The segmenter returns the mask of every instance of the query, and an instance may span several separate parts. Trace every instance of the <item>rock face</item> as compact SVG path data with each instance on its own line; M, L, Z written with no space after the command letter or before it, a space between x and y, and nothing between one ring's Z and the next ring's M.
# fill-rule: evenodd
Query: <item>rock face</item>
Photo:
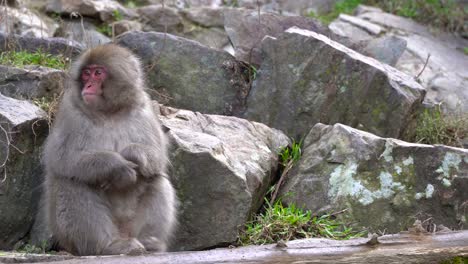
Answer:
M281 132L261 124L237 118L213 115L205 115L184 110L162 116L162 122L164 126L168 127L173 146L172 152L172 175L181 204L179 219L180 223L179 231L175 236L176 240L173 250L190 250L206 248L233 242L237 237L238 228L244 224L252 213L258 210L263 201L263 197L270 185L275 175L278 162L278 155L280 148L288 145L289 139Z
M44 120L45 114L42 110L26 101L20 101L6 97L0 94L0 170L1 174L0 185L0 248L5 249L9 249L27 234L33 222L40 193L40 185L42 182L42 170L40 164L40 157L41 147L48 131L47 123Z
M148 86L155 91L150 94L160 102L174 107L212 114L220 114L231 115L241 113L245 106L245 102L249 89L247 71L242 64L235 60L232 56L225 52L211 49L196 42L168 34L152 32L128 32L118 37L118 43L131 49L142 59L147 69Z
M104 22L111 22L119 18L115 16L121 16L127 18L133 18L138 15L131 9L127 9L120 4L116 1L110 0L49 0L45 10L48 12L52 12L60 14L68 14L77 13L83 16L97 18Z
M318 21L308 18L296 16L291 16L287 17L271 13L265 13L258 15L258 11L253 10L231 9L226 9L224 15L225 30L235 49L235 55L237 59L259 66L262 60L261 53L261 45L262 39L266 36L276 37L280 35L287 29L294 26L323 34L327 34L329 30L322 26Z
M22 69L0 65L0 93L6 96L18 99L30 99L44 97L53 98L54 96L58 96L63 89L63 83L65 78L65 74L63 71L37 66L28 66Z
M285 202L302 206L315 212L336 211L347 208L350 217L349 221L372 230L385 230L392 233L407 229L416 219L425 220L431 217L434 223L457 229L467 227L466 221L468 214L466 206L468 182L468 150L439 145L435 146L409 143L394 139L387 139L340 124L332 126L316 124L304 140L303 155L281 190Z
M95 26L91 22L84 20L83 22L78 20L66 20L61 23L61 25L55 33L55 37L62 37L83 44L86 48L90 48L110 42L110 38L99 32Z
M354 41L374 39L378 34L388 36L396 36L406 41L407 46L403 55L396 64L396 68L413 76L419 76L430 54L427 66L420 76L421 84L428 89L425 101L429 103L441 103L446 110L468 112L468 88L468 62L467 57L463 53L463 49L468 46L468 40L445 33L434 33L426 27L419 24L409 19L386 13L379 9L362 6L357 9L357 16L341 16L330 25L330 29L338 35L346 37ZM370 30L370 28L381 28L379 32Z
M382 136L399 137L404 131L415 109L419 107L425 93L424 89L410 77L389 66L351 50L317 33L292 27L277 39L267 37L262 44L264 60L249 95L245 117L284 131L289 135L296 137L304 136L314 124L320 122L329 124L344 123Z
M41 38L25 37L13 35L13 36L0 33L0 51L10 50L34 52L39 50L53 55L62 55L66 57L73 57L79 54L84 48L83 44L62 38Z
M0 16L2 19L2 23L0 23L0 32L10 34L15 34L23 36L34 37L51 37L53 32L53 28L49 28L49 24L47 23L40 17L30 10L26 8L11 8L4 6L0 10Z

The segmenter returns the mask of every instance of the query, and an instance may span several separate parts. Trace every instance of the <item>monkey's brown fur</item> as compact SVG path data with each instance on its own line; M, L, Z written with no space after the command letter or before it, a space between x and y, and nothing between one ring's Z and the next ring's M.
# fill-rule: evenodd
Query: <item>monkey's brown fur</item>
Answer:
M70 252L77 255L128 254L150 251L165 251L176 222L177 201L174 190L166 174L166 168L168 163L167 148L167 139L161 128L157 115L153 112L149 98L144 89L143 75L139 60L129 50L113 45L105 45L86 51L72 67L70 85L66 89L51 133L46 142L43 158L46 172L46 206L49 226L60 245ZM83 85L80 75L83 67L93 64L103 65L108 70L108 77L103 83L103 94L98 105L89 106L84 103L81 93Z

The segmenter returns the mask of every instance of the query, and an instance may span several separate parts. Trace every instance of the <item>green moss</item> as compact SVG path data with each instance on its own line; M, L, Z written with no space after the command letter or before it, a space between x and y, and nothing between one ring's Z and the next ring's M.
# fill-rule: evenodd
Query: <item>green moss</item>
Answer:
M468 47L464 47L463 50L464 54L467 55L468 55Z
M36 65L59 69L65 69L69 63L69 59L61 55L52 55L39 50L35 52L19 51L5 51L0 54L0 64L9 65L22 68L27 65Z

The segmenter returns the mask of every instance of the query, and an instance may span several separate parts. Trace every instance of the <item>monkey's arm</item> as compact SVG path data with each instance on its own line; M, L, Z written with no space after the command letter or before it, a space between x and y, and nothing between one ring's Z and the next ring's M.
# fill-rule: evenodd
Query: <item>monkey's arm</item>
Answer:
M87 184L94 185L103 185L111 184L118 188L136 182L136 173L134 169L138 166L130 161L125 159L119 154L115 152L106 152L75 152L66 154L62 158L63 162L46 162L51 165L47 168L52 171L54 175Z
M132 162L138 165L137 171L144 177L149 178L159 176L166 176L166 169L168 162L167 158L166 149L163 147L148 146L141 144L132 143L126 147L120 152L123 157L127 160Z

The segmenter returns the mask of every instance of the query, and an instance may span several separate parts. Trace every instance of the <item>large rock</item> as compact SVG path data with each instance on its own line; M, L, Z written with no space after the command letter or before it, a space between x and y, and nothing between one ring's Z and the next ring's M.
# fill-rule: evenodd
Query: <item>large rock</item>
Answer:
M253 9L258 9L259 7L263 11L279 13L285 15L308 15L312 12L317 15L329 13L333 8L335 4L339 0L293 0L295 1L287 0L224 0L234 6L238 5L241 7Z
M140 20L142 21L144 25L143 27L145 31L155 31L171 33L182 32L184 28L183 20L179 13L177 9L160 5L150 5L139 8L137 11L140 16Z
M45 113L36 106L26 101L20 101L0 95L0 207L0 249L9 249L27 234L33 222L40 193L40 186L43 180L42 170L40 163L40 156L42 144L48 131L47 122L44 121Z
M71 40L75 41L82 44L87 48L91 48L96 46L105 44L111 41L110 38L98 31L96 27L90 21L86 20L63 20L60 27L57 30L54 35L57 37L62 37Z
M265 38L262 45L264 59L248 98L246 117L282 130L295 137L304 136L314 124L320 122L329 124L342 123L384 136L399 137L412 119L412 115L423 99L425 90L409 76L372 58L360 54L315 32L295 28L291 28L278 38Z
M283 201L317 212L334 212L344 209L348 209L345 215L350 218L346 220L368 228L373 231L382 230L393 233L405 230L413 224L415 219L426 220L430 218L432 222L456 229L467 227L468 173L468 150L439 145L435 146L409 143L394 139L384 138L340 124L332 126L316 124L304 140L302 157L288 177L280 192L284 197Z
M181 203L179 219L180 223L179 230L176 236L175 250L190 250L207 248L233 242L237 239L238 230L260 206L263 201L263 197L270 185L275 175L278 162L278 155L280 148L288 145L289 140L282 132L269 128L262 124L233 117L210 115L205 115L184 110L162 116L162 124L168 127L173 146L172 152L172 175Z
M434 33L434 31L409 19L386 13L379 9L361 6L356 10L357 17L347 16L341 16L330 25L330 29L338 35L347 37L353 41L368 40L381 35L366 29L373 28L381 28L383 33L387 36L396 36L406 41L407 45L402 57L397 61L396 68L413 76L418 76L422 85L428 89L425 101L432 104L442 102L445 109L457 112L461 111L468 112L468 88L468 61L463 53L463 49L468 46L468 40L443 32Z
M58 70L37 66L28 66L23 69L0 65L0 93L6 96L18 99L29 99L45 97L50 98L57 97L63 89L63 85L65 78L65 72Z
M328 35L329 30L314 19L296 16L289 16L287 17L271 13L263 13L258 16L258 11L253 10L233 9L226 9L224 15L225 29L235 50L235 55L237 59L256 65L260 65L262 60L261 53L261 41L266 36L278 37L287 29L294 26Z
M116 1L110 0L49 0L46 7L46 11L66 15L74 13L89 17L97 18L105 22L111 22L120 18L115 16L121 16L125 18L133 18L138 15L132 10L126 8Z
M211 49L196 42L168 34L152 32L128 32L116 38L118 43L131 49L142 59L147 69L148 84L153 91L152 96L160 102L174 107L198 111L205 113L230 115L240 113L245 108L245 102L249 89L247 71L244 66L228 53Z
M62 38L40 38L26 37L14 35L7 35L0 32L0 51L6 51L10 50L34 52L39 51L45 52L54 55L62 55L66 57L72 57L76 56L81 53L84 48L84 46L77 42L69 40Z
M0 15L1 19L0 28L0 32L10 34L14 34L31 37L52 37L53 29L49 28L49 24L33 12L26 8L13 8L2 6L0 9Z

